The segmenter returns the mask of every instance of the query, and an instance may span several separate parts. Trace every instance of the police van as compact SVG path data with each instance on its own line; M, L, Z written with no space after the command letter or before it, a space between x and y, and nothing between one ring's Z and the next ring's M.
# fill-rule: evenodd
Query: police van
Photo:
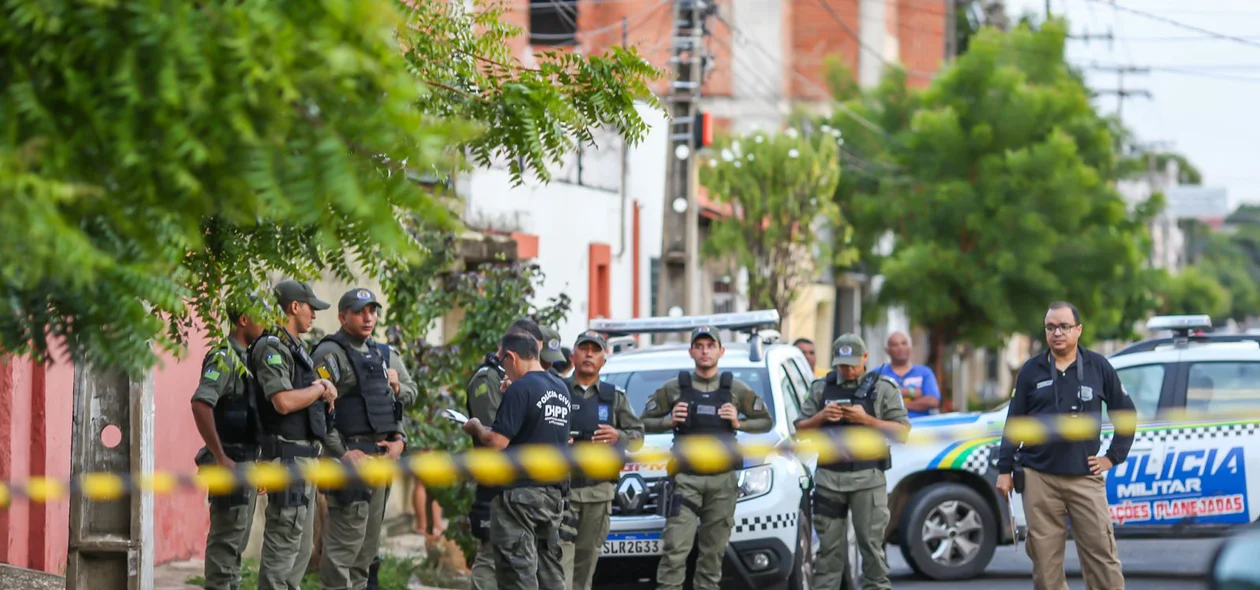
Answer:
M809 501L813 466L790 453L773 453L762 462L748 457L738 473L738 498L730 544L724 550L723 589L809 589L815 543ZM702 316L592 321L590 329L613 335L686 332L705 324L726 332L749 334L749 342L737 342L723 333L724 355L719 362L719 369L748 384L766 403L774 422L770 432L761 434L738 433L739 442L790 443L802 400L807 396L813 372L800 350L792 346L766 342L757 330L779 323L778 313L774 310ZM613 503L610 531L597 567L596 584L653 580L663 547L661 536L665 523L660 504L660 489L667 476L665 463L631 462L624 466ZM695 368L686 342L627 349L609 358L600 376L625 390L633 410L641 413L649 397L665 382ZM672 433L647 434L644 448L671 449Z
M1151 332L1170 331L1173 335L1135 343L1108 358L1138 410L1138 430L1127 460L1107 473L1106 489L1116 537L1181 538L1220 534L1236 526L1256 522L1260 516L1260 498L1253 502L1249 492L1260 490L1260 334L1207 334L1212 326L1208 316L1156 316L1146 324ZM967 579L984 572L998 544L1011 544L1022 532L1024 518L1021 499L1016 495L1010 505L996 493L996 458L1006 406L988 412L931 416L912 420L914 434L937 442L893 445L892 469L887 473L892 514L886 540L897 545L915 572L935 580ZM1110 444L1111 426L1104 425L1103 450Z

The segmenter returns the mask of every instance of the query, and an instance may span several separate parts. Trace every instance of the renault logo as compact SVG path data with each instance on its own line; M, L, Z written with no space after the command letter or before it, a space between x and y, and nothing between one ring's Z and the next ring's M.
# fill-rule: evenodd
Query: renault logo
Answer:
M643 506L647 498L647 487L641 475L631 473L624 476L618 486L616 498L623 514L638 512Z

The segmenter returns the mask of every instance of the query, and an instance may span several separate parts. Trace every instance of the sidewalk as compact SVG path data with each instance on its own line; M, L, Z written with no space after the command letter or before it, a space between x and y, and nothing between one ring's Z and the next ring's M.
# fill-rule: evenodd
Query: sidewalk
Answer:
M155 569L154 584L154 590L201 590L200 586L189 585L185 582L190 578L203 576L205 561L198 559L186 561L169 563L159 566ZM383 550L388 553L423 558L426 554L425 541L423 536L414 534L407 534L384 538ZM414 584L408 590L442 590Z

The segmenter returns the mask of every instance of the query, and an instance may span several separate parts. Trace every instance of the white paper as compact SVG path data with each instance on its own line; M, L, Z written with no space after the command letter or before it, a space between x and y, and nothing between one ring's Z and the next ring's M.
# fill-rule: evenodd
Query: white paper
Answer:
M450 409L444 409L442 413L444 417L462 424L466 423L469 419L468 417L457 411Z

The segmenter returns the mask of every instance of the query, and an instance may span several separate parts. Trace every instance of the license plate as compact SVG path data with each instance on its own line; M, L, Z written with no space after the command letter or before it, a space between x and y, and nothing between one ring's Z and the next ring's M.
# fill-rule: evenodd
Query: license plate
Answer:
M612 533L608 535L602 550L602 555L609 556L653 556L662 554L662 542L660 533L645 533Z

